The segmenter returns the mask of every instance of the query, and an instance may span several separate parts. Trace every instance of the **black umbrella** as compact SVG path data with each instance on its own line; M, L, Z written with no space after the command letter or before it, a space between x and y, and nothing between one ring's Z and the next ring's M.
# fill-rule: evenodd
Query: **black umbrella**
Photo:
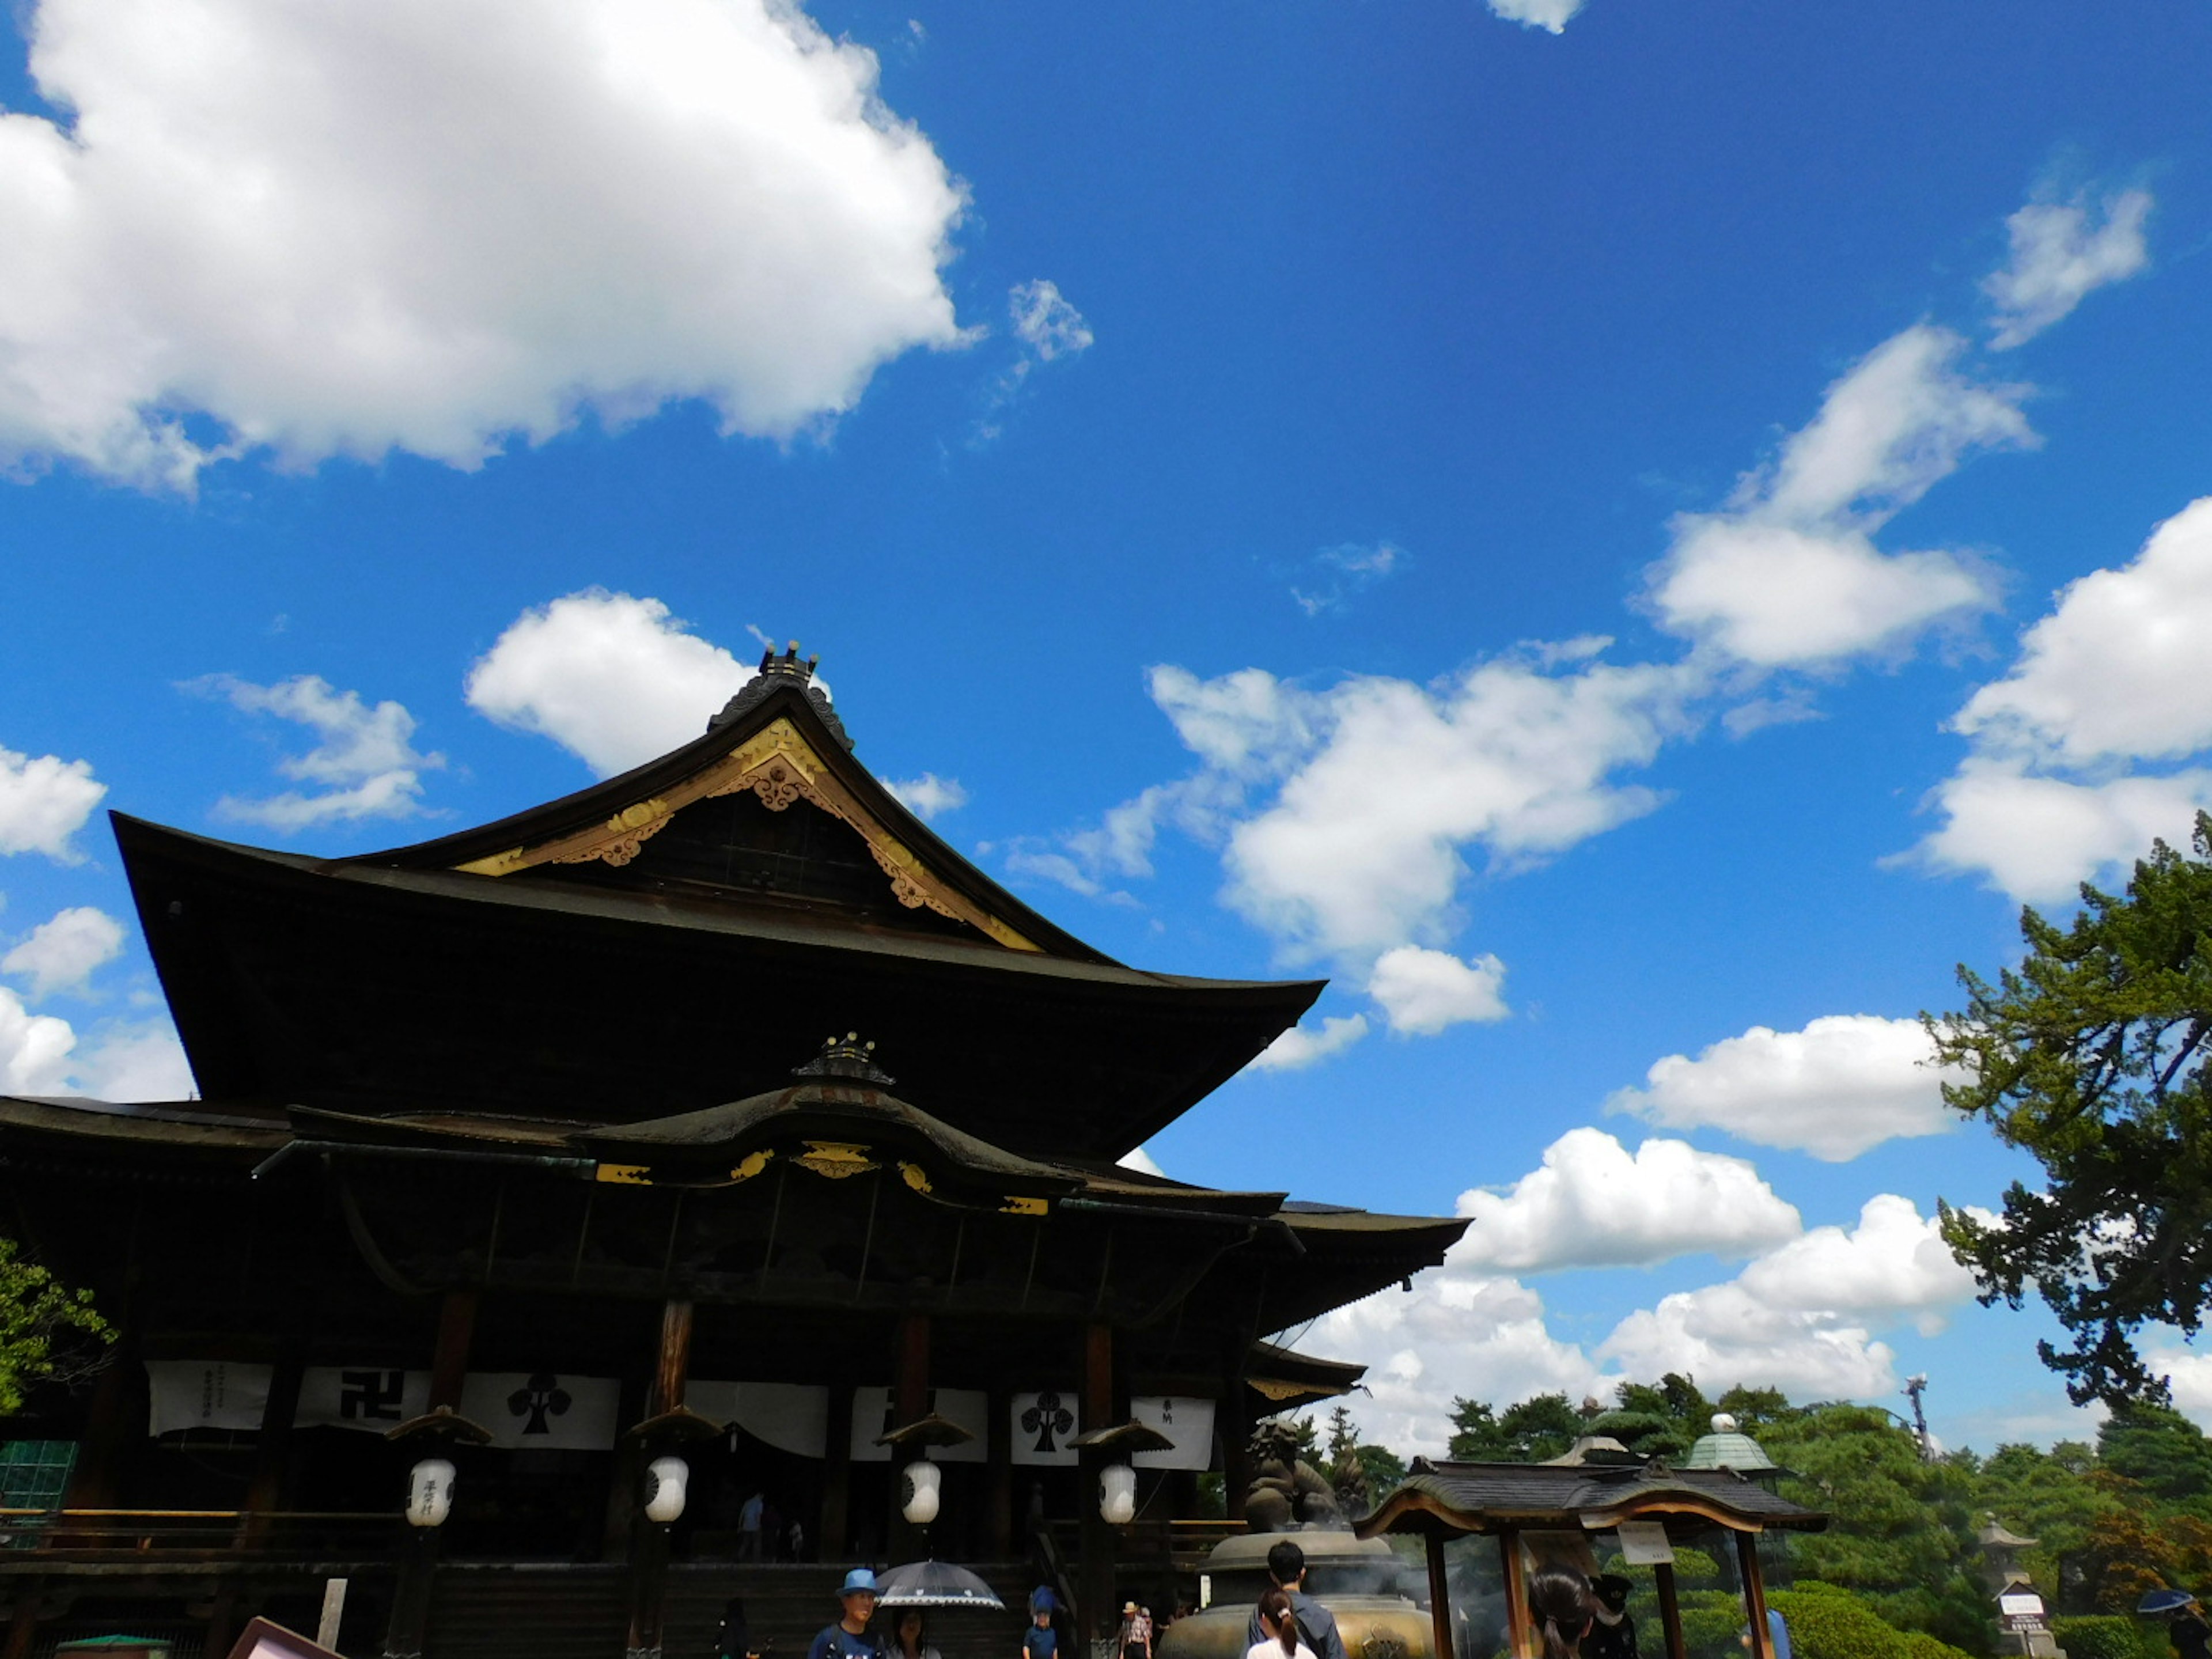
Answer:
M1004 1602L982 1577L962 1566L931 1559L890 1568L879 1577L878 1606L888 1609L972 1607L1004 1611Z

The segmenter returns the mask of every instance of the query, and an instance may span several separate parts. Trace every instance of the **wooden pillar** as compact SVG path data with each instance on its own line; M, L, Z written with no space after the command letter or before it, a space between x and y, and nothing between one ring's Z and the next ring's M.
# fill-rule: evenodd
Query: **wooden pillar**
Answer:
M994 1560L1012 1560L1017 1555L1012 1456L1012 1392L995 1387L987 1393L988 1423L986 1434L988 1534ZM1018 1551L1025 1557L1028 1548L1027 1539L1021 1540Z
M100 1375L88 1406L86 1431L64 1501L65 1508L118 1508L124 1461L144 1430L137 1409L144 1374L130 1328L126 1325L108 1365Z
M384 1646L384 1659L420 1659L426 1644L441 1528L405 1527L396 1567L392 1610ZM432 1363L428 1408L459 1411L471 1347L478 1293L471 1287L447 1291L441 1300ZM413 1460L441 1455L447 1449L441 1443L419 1443L404 1447Z
M1747 1531L1735 1533L1736 1548L1752 1639L1751 1659L1776 1659L1768 1619L1761 1565L1758 1553L1758 1533Z
M1511 1659L1528 1659L1541 1649L1533 1638L1526 1583L1517 1528L1505 1528L1498 1533L1502 1571L1506 1600L1508 1626L1507 1651Z
M1431 1528L1426 1535L1426 1557L1429 1589L1431 1601L1433 1659L1456 1659L1449 1594L1444 1534L1440 1528Z
M12 1601L9 1627L4 1650L0 1651L0 1659L28 1659L34 1647L43 1598L39 1585L34 1582L18 1589Z
M892 1407L893 1426L902 1426L928 1414L931 1325L928 1315L912 1312L900 1320ZM892 1478L889 1483L885 1535L893 1562L918 1559L922 1553L923 1530L907 1522L902 1514L901 1468L922 1454L895 1450Z
M431 1375L428 1408L446 1407L459 1412L478 1305L478 1293L473 1287L449 1290L442 1298Z
M631 1594L626 1659L661 1659L665 1589L671 1524L653 1522L644 1511L641 1495L634 1500L628 1553ZM685 1403L695 1307L689 1298L671 1298L665 1303L647 1413L653 1418L677 1410ZM642 1478L641 1458L664 1454L670 1449L664 1444L641 1448L641 1457L631 1459L634 1482Z
M255 1465L243 1506L247 1512L240 1529L239 1543L248 1544L267 1534L270 1513L281 1508L304 1369L303 1357L296 1345L291 1345L274 1368L258 1437Z
M1241 1356L1232 1355L1223 1369L1223 1382L1215 1420L1221 1446L1225 1518L1240 1522L1245 1519L1245 1504L1251 1480L1249 1450L1251 1420Z
M1111 1455L1092 1447L1079 1454L1079 1497L1082 1559L1078 1576L1079 1652L1088 1652L1091 1641L1109 1633L1115 1607L1117 1535L1100 1513L1099 1476ZM1115 1423L1113 1378L1113 1334L1110 1325L1092 1322L1085 1331L1085 1380L1081 1432L1088 1433Z
M852 1428L853 1390L849 1383L834 1381L830 1385L817 1557L825 1563L845 1559L848 1549L850 1462Z
M1668 1659L1686 1659L1674 1568L1670 1563L1660 1563L1653 1567L1655 1586L1660 1607Z

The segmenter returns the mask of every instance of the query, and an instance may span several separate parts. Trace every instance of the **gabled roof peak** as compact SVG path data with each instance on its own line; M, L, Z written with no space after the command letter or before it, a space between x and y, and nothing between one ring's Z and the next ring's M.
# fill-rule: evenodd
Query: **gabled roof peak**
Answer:
M819 661L818 654L799 659L799 642L793 639L780 656L771 645L765 647L757 672L708 722L706 730L709 734L739 719L782 686L802 691L823 724L849 752L856 745L833 708L825 689L812 680Z

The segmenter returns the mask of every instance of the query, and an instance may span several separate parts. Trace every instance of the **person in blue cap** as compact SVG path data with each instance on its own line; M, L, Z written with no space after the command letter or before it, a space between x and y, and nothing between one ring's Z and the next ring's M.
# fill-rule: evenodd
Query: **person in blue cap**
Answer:
M1040 1586L1033 1591L1030 1602L1031 1625L1024 1631L1022 1649L1023 1659L1056 1659L1057 1634L1053 1626L1053 1615L1058 1605L1056 1597L1049 1586Z
M879 1644L868 1630L878 1601L878 1583L872 1571L865 1567L853 1569L845 1577L840 1594L842 1606L842 1617L817 1635L809 1650L808 1659L880 1659Z

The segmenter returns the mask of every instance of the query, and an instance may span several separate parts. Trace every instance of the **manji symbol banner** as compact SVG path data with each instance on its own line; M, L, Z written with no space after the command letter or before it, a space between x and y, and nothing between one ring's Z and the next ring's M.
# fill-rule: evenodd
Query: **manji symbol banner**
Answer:
M522 1373L470 1373L464 1381L460 1413L489 1431L495 1448L604 1450L613 1446L618 1430L619 1383L613 1379L540 1371ZM207 1362L147 1362L151 1396L149 1431L155 1436L197 1428L255 1431L262 1426L273 1373L269 1365ZM428 1410L429 1372L374 1367L311 1367L304 1370L295 1422L300 1427L330 1426L380 1433Z

